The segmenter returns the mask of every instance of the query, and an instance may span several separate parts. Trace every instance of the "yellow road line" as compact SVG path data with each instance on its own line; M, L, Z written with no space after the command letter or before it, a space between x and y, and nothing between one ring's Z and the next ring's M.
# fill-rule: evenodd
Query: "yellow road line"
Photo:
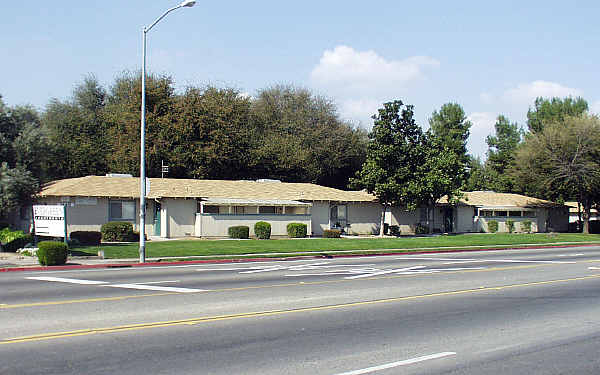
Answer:
M600 274L581 277L517 284L513 284L489 287L426 294L382 299L377 300L346 303L284 310L276 310L253 312L207 317L202 317L179 320L148 323L126 325L120 326L50 333L20 337L11 338L0 341L0 345L22 343L70 337L98 334L112 333L153 328L166 327L184 325L193 325L218 321L281 315L295 313L321 311L371 305L398 302L436 297L450 296L466 294L489 291L498 291L508 289L562 283L600 278Z
M21 308L28 307L49 306L54 305L72 304L79 303L95 302L114 301L130 299L161 296L176 294L180 293L170 292L168 293L160 293L137 295L120 296L110 297L103 297L82 299L72 300L50 301L32 303L14 304L9 305L5 304L0 304L0 310L3 309Z

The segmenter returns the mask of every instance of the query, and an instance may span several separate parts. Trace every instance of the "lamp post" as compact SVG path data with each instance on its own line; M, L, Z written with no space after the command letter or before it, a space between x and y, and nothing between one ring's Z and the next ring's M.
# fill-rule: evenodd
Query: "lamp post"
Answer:
M141 127L140 132L141 136L140 145L140 230L139 249L140 263L145 263L145 227L146 205L145 201L146 193L146 178L145 155L145 87L146 65L146 36L149 31L170 12L183 7L194 7L196 0L185 0L178 5L169 9L164 13L149 26L143 28L143 54L142 73L141 114Z

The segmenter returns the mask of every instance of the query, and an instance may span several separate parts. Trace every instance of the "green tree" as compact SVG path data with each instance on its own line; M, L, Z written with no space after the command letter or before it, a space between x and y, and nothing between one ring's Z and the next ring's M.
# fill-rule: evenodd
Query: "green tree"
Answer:
M577 116L585 113L588 109L588 103L580 97L575 98L567 97L563 99L556 97L550 99L539 97L535 100L533 109L529 108L527 115L527 123L529 132L534 133L541 132L548 123L560 123L564 121L566 116Z
M330 99L314 94L309 90L288 85L279 85L259 91L257 98L252 101L251 112L251 126L255 134L253 148L251 169L256 177L270 177L292 182L310 182L340 188L346 187L349 179L363 163L365 156L367 139L365 131L353 127L340 119L335 105Z
M39 191L39 184L33 175L23 167L19 166L11 169L5 161L0 166L0 219L4 219L15 210L21 206L27 205L31 202L33 195Z
M102 174L107 171L107 157L110 153L107 140L107 130L103 118L103 112L105 100L105 92L94 76L87 76L82 83L75 87L71 100L63 101L51 99L41 120L46 131L53 151L49 161L53 166L53 178L62 178L79 177L89 175Z
M524 190L541 197L552 199L557 199L574 196L582 204L584 211L584 233L589 233L589 219L591 207L600 201L600 119L595 116L585 114L575 117L565 117L563 121L546 124L542 131L528 136L519 148L516 156L515 171L516 180Z
M495 135L490 135L485 139L488 146L486 168L488 179L487 188L499 192L514 192L514 177L509 172L514 163L515 156L515 152L521 140L522 133L517 123L511 123L505 116L501 115L497 117L495 125Z
M467 118L464 111L460 105L455 103L448 103L443 105L439 111L434 111L429 121L430 127L432 134L444 144L448 150L454 152L465 165L468 163L467 146L467 141L469 137L472 124Z
M383 225L385 212L389 206L394 205L404 206L410 209L416 208L423 200L418 189L420 182L414 178L419 175L420 168L425 162L426 157L423 145L425 143L423 131L415 122L414 118L413 105L404 105L402 101L397 100L392 102L384 103L383 108L378 109L378 114L373 116L374 124L369 136L366 160L351 182L354 188L365 189L370 193L375 195L383 206L381 217L380 233L382 237L384 232Z
M485 165L479 157L469 156L469 159L467 169L467 178L465 179L463 187L460 189L463 191L474 191L489 190L489 183Z

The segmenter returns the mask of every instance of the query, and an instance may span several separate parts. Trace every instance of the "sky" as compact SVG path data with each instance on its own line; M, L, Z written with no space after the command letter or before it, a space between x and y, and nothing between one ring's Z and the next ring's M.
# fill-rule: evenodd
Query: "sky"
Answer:
M311 89L317 94L331 98L337 105L341 118L369 130L373 124L371 117L384 102L399 99L414 106L416 121L426 129L432 112L449 102L460 104L473 124L468 144L471 154L485 158L487 135L493 134L496 116L502 114L526 128L526 112L537 96L552 97L581 96L589 102L591 113L600 113L600 80L596 63L600 58L600 33L597 20L600 2L583 0L563 1L403 1L305 0L301 2L259 1L198 1L194 7L178 9L167 16L148 33L148 72L171 75L177 88L210 85L235 88L250 95L277 84L290 84ZM42 1L3 1L0 29L0 95L8 106L31 104L42 111L51 99L68 100L73 90L88 75L93 73L107 89L121 73L141 70L142 57L142 29L180 1L164 0Z

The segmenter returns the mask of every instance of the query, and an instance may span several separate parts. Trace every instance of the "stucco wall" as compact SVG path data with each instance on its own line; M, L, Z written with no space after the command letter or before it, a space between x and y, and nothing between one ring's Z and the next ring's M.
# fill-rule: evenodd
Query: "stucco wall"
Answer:
M511 217L478 217L476 223L476 228L478 232L480 231L489 232L488 223L490 220L494 220L498 222L498 232L508 232L508 229L506 225L506 220L513 220L515 223L515 232L523 232L521 222L527 220L531 221L531 233L541 232L539 225L539 218Z
M347 203L348 216L347 219L350 224L348 231L354 234L375 234L379 233L382 210L383 209L381 205L376 203Z
M313 202L313 205L311 209L312 218L311 221L312 231L313 235L318 236L323 235L323 231L330 228L329 219L330 212L328 207L330 207L329 202Z
M391 214L392 212L391 218L390 225L395 225L399 226L401 234L414 234L414 230L415 226L419 221L420 215L418 210L407 211L403 209L396 207L391 207Z
M191 236L195 236L195 220L197 208L197 203L195 199L161 199L161 209L167 211L165 216L168 216L167 237L171 238Z
M75 203L75 199L71 197L70 202L62 202L60 198L55 197L41 198L37 204L42 204L53 205L67 203L67 229L69 233L76 231L100 231L102 225L110 220L108 218L109 212L108 203L108 199L104 198L96 198L96 205L79 205ZM138 212L136 206L136 212Z
M474 214L475 208L471 206L456 206L455 209L455 216L454 231L458 233L462 233L477 232L476 227L474 224Z
M242 225L250 227L250 235L254 237L254 225L259 221L265 221L271 224L271 236L287 236L287 224L295 222L302 223L307 225L307 234L310 235L311 229L311 217L308 215L270 215L266 214L242 215L198 214L196 216L195 235L201 237L228 237L228 227Z

